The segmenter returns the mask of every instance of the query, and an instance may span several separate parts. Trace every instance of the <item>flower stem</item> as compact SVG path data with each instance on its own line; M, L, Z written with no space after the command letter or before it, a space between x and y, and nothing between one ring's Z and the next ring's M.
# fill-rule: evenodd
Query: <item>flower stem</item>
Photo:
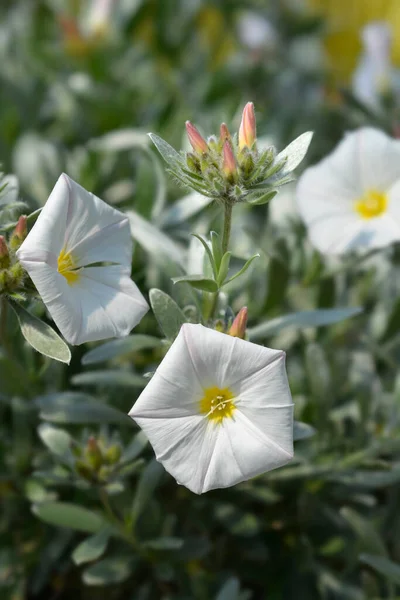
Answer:
M228 249L230 237L232 220L232 214L233 204L230 202L225 202L224 209L224 223L223 227L222 250L222 254L226 253Z
M0 344L6 352L7 349L7 309L8 305L6 299L3 294L0 298Z

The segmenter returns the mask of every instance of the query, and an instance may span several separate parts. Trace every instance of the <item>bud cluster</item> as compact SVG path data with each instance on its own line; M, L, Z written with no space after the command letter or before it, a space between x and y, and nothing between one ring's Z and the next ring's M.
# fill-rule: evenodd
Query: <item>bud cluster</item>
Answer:
M225 320L220 319L215 322L214 327L216 330L222 333L226 333L228 335L242 339L246 339L246 331L247 327L248 311L247 307L242 307L236 316L237 317L225 317Z
M119 462L122 454L122 449L120 443L110 443L102 436L96 437L91 435L82 446L75 442L70 449L75 457L74 469L79 476L89 482L105 484L109 482L114 476L115 469Z
M17 260L15 254L27 235L27 220L26 216L20 216L17 224L8 241L3 235L0 235L0 293L12 293L20 289L22 286L25 274L25 271Z
M178 182L204 195L212 198L224 204L228 203L232 204L245 201L251 204L264 204L273 198L277 192L277 188L293 179L290 173L293 169L289 156L284 153L277 154L273 146L261 150L257 145L256 122L253 103L249 102L244 108L238 134L231 135L226 124L222 122L218 136L213 135L205 139L191 122L186 122L186 131L192 148L191 152L179 153L157 136L150 134L152 140L161 154L168 164L168 169Z

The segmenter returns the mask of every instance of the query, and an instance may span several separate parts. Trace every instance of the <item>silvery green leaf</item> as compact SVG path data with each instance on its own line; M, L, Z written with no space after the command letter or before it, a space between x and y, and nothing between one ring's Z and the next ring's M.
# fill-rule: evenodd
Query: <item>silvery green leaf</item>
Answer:
M122 582L129 578L134 568L136 562L134 558L126 556L122 556L118 557L106 558L86 568L82 575L83 582L89 586L99 586L114 585Z
M33 506L32 510L35 515L43 521L52 525L69 528L79 531L92 533L96 533L102 529L106 523L103 517L93 511L76 504L64 502L44 502Z
M176 150L164 140L160 137L152 133L148 133L149 137L165 161L172 167L176 165L182 166L183 162L182 158Z
M181 198L172 204L161 216L160 220L163 226L167 226L168 227L177 225L187 220L202 210L212 202L212 198L208 197L196 192L193 192Z
M330 325L360 314L363 309L358 307L350 308L322 309L311 311L302 311L297 313L293 313L280 317L275 318L249 329L248 330L249 337L252 341L258 339L262 339L265 337L274 335L283 329L290 327L296 328L317 327Z
M111 529L107 527L87 538L76 547L72 554L72 558L75 564L79 565L99 559L104 553L107 547L111 533Z
M142 547L152 550L157 551L165 551L176 550L182 548L185 540L179 538L173 537L161 537L152 540L148 540L143 543Z
M103 386L119 388L121 387L128 388L144 388L148 381L140 375L127 371L116 369L107 369L109 370L93 371L88 371L77 374L71 378L71 382L73 385L86 386Z
M239 581L236 577L232 577L228 579L219 591L215 599L216 600L239 600L240 586Z
M260 255L259 254L255 254L255 255L248 259L241 269L236 273L229 279L223 284L225 285L233 281L245 273L252 263L256 258L260 257Z
M134 211L130 210L125 212L129 220L132 237L148 252L161 262L170 260L185 269L185 254L184 249L179 246L170 238L164 233L140 215Z
M72 439L68 432L60 428L51 425L47 423L42 423L38 428L38 433L43 442L52 453L60 457L64 457L70 450Z
M316 429L309 424L297 421L294 421L293 428L293 441L297 441L310 438L316 434Z
M273 191L269 191L264 194L253 199L251 197L251 193L247 198L246 200L249 204L254 205L261 205L265 204L269 202L275 197L278 192L277 190L271 190Z
M104 424L113 423L121 425L131 426L131 419L124 413L111 406L103 403L86 394L75 392L64 392L41 396L36 399L36 403L40 410L39 418L55 423L73 423L82 424L91 423Z
M221 287L224 283L228 273L229 269L230 261L232 253L229 251L222 256L218 273L217 282L219 287Z
M365 553L360 555L359 560L363 563L369 566L385 578L394 583L400 585L400 565L380 555L366 554Z
M153 458L146 466L141 475L137 485L132 507L131 518L134 524L142 512L145 508L155 489L159 483L164 472L165 472L163 466Z
M187 283L196 289L208 292L214 293L218 291L218 285L216 281L212 279L207 278L202 274L195 274L193 275L189 275L178 277L173 278L172 280L174 284L179 283Z
M286 158L286 163L283 170L286 173L293 171L301 162L304 158L307 152L313 136L313 132L305 132L293 141L281 152L276 156L276 161L280 161L281 159Z
M55 360L69 364L71 359L71 353L68 346L54 330L50 326L31 314L19 304L15 302L10 302L10 305L14 311L18 319L21 329L22 334L26 340L35 350L44 355Z
M155 348L161 344L161 340L153 336L138 334L134 334L124 338L116 339L96 347L83 355L81 361L83 365L95 364L107 361L114 358L123 356L142 350Z
M155 288L150 290L149 295L150 303L158 323L166 338L170 339L174 339L178 334L182 325L187 322L187 320L184 314L174 300L169 295L162 291Z
M88 147L94 150L116 152L123 151L139 147L147 148L149 145L147 133L138 129L130 128L125 128L123 129L115 130L97 138L91 139L88 144Z

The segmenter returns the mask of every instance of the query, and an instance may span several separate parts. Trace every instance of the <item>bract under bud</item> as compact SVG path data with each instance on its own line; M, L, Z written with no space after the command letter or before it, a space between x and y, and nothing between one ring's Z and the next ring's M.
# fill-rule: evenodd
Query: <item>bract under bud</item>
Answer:
M228 332L229 335L233 337L237 337L244 340L247 325L248 311L247 307L243 307L239 312L235 318Z
M197 129L190 121L186 121L185 125L188 137L191 144L195 152L202 154L207 153L209 149L206 141L201 135Z
M239 130L239 148L242 149L246 147L252 148L256 140L256 120L254 110L254 105L252 102L248 102L244 108L242 116L242 119Z
M229 141L225 141L223 148L223 171L226 177L233 178L236 173L237 169L235 157L231 146Z

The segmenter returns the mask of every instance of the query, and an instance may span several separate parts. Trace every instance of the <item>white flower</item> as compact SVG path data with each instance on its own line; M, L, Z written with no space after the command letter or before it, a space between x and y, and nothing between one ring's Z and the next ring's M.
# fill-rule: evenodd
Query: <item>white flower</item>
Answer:
M17 253L18 258L32 279L43 301L61 332L69 343L74 344L127 335L148 310L148 305L137 287L130 278L132 245L127 217L87 191L63 173L58 180L38 219ZM111 265L98 265L105 262Z
M195 324L185 324L149 383L129 413L144 431L153 447L157 458L177 481L199 494L212 489L228 487L285 464L293 458L293 406L285 370L285 352L273 350Z
M329 254L340 254L355 249L380 248L400 240L400 142L373 128L361 128L347 135L334 151L314 167L308 168L300 178L297 188L297 201L300 213L307 227L311 241L321 252Z
M381 98L383 94L391 89L394 82L394 70L391 63L391 34L387 23L383 22L371 22L362 30L362 38L364 49L358 65L353 77L353 91L356 96L366 104L376 108L381 107Z

